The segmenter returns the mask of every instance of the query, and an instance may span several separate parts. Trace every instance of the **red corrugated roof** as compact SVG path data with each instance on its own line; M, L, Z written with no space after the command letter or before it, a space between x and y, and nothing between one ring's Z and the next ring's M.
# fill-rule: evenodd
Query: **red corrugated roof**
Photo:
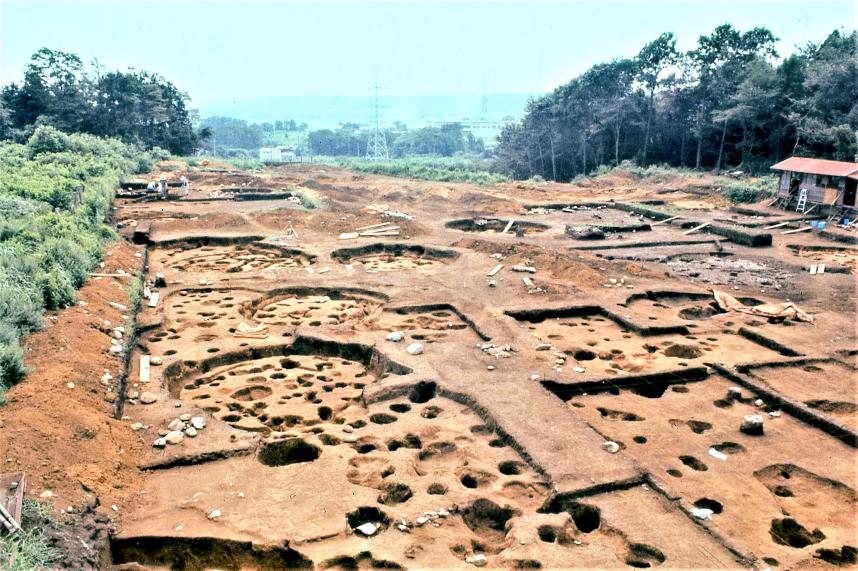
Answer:
M842 177L850 175L854 173L858 173L858 163L854 163L801 157L791 157L769 168L776 170Z

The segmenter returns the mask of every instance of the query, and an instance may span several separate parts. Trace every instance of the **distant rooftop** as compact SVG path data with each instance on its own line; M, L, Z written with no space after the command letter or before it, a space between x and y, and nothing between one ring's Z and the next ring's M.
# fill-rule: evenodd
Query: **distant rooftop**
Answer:
M799 157L791 157L772 166L771 170L777 170L842 177L858 178L858 163Z

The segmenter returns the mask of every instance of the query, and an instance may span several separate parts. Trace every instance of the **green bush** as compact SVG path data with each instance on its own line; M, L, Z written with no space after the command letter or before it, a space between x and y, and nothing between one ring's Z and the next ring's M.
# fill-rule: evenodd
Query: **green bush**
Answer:
M44 535L43 528L53 523L51 508L29 498L25 498L22 511L22 524L23 532L3 535L0 539L0 562L4 571L36 571L55 568L54 563L59 559L60 555L49 539Z
M488 170L488 164L477 159L466 157L407 157L386 162L374 162L351 159L339 159L335 161L337 165L351 170L389 176L409 178L442 182L462 182L481 185L488 185L510 181L508 177Z
M757 179L750 179L746 181L738 182L728 182L724 183L723 190L724 196L733 203L753 203L775 195L777 188L777 180L773 177L765 177Z
M0 390L4 391L24 378L27 372L23 362L23 352L16 340L13 344L0 344Z
M45 308L50 310L61 309L71 306L75 301L75 288L70 277L66 271L59 267L53 267L48 271L37 276L37 285L43 297Z
M75 302L75 293L98 263L105 243L117 236L106 223L115 189L120 179L152 160L152 155L114 139L106 139L88 135L68 135L48 126L38 126L25 144L0 143L0 325L0 383L7 388L25 374L17 338L40 327L42 310L67 307ZM154 148L152 153L162 157L166 152Z

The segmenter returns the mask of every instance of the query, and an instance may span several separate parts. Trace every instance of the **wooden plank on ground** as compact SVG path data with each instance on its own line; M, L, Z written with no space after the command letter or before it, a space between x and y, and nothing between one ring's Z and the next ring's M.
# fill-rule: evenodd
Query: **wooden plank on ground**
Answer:
M816 274L818 270L818 266L816 264L812 264L809 269L809 273L812 275L814 275Z
M376 237L395 236L399 236L400 232L396 230L392 231L372 233L361 233L360 236L367 237Z
M356 232L350 232L348 233L341 233L338 238L338 239L342 240L353 239L358 237L360 233Z
M707 222L684 232L683 231L683 235L688 235L698 231L710 225L712 223Z
M825 272L825 268L826 268L825 264L819 264L817 270L817 274L822 274Z
M764 230L770 230L780 228L788 225L792 222L788 221L787 222L783 222L779 223L769 226L765 227Z
M503 233L507 233L512 227L515 222L515 220L514 219L510 219L503 231Z
M491 277L497 274L504 266L504 264L497 264L486 276Z
M385 222L385 223L376 224L362 227L354 229L357 231L361 231L368 230L373 228L377 228L391 224L389 222Z
M153 308L157 306L159 299L160 295L158 292L154 292L150 295L149 300L148 307Z
M0 474L0 504L8 513L12 518L16 524L20 524L24 495L26 484L26 476L23 472L13 474Z
M676 215L678 216L673 216L669 218L652 223L651 226L654 226L664 224L680 218L680 216Z
M811 230L812 228L811 226L808 226L797 229L794 229L786 231L781 232L782 235L785 235L797 233Z
M139 382L142 384L147 384L150 380L150 356L146 355L141 355L140 360Z

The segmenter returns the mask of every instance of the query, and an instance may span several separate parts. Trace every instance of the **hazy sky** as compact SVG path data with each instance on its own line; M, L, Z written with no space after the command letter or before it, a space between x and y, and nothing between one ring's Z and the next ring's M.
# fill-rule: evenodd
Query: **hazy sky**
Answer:
M781 39L777 47L783 56L809 41L819 42L834 29L851 30L855 25L855 2L512 2L422 3L410 2L348 3L251 2L20 2L0 0L0 84L18 80L31 54L42 46L78 53L86 61L96 58L109 69L131 67L160 73L192 96L195 104L271 95L366 95L375 75L387 95L473 94L482 92L484 79L489 92L538 93L548 91L597 63L616 57L630 57L664 30L676 33L680 49L692 48L698 36L727 21L741 30L766 25Z

